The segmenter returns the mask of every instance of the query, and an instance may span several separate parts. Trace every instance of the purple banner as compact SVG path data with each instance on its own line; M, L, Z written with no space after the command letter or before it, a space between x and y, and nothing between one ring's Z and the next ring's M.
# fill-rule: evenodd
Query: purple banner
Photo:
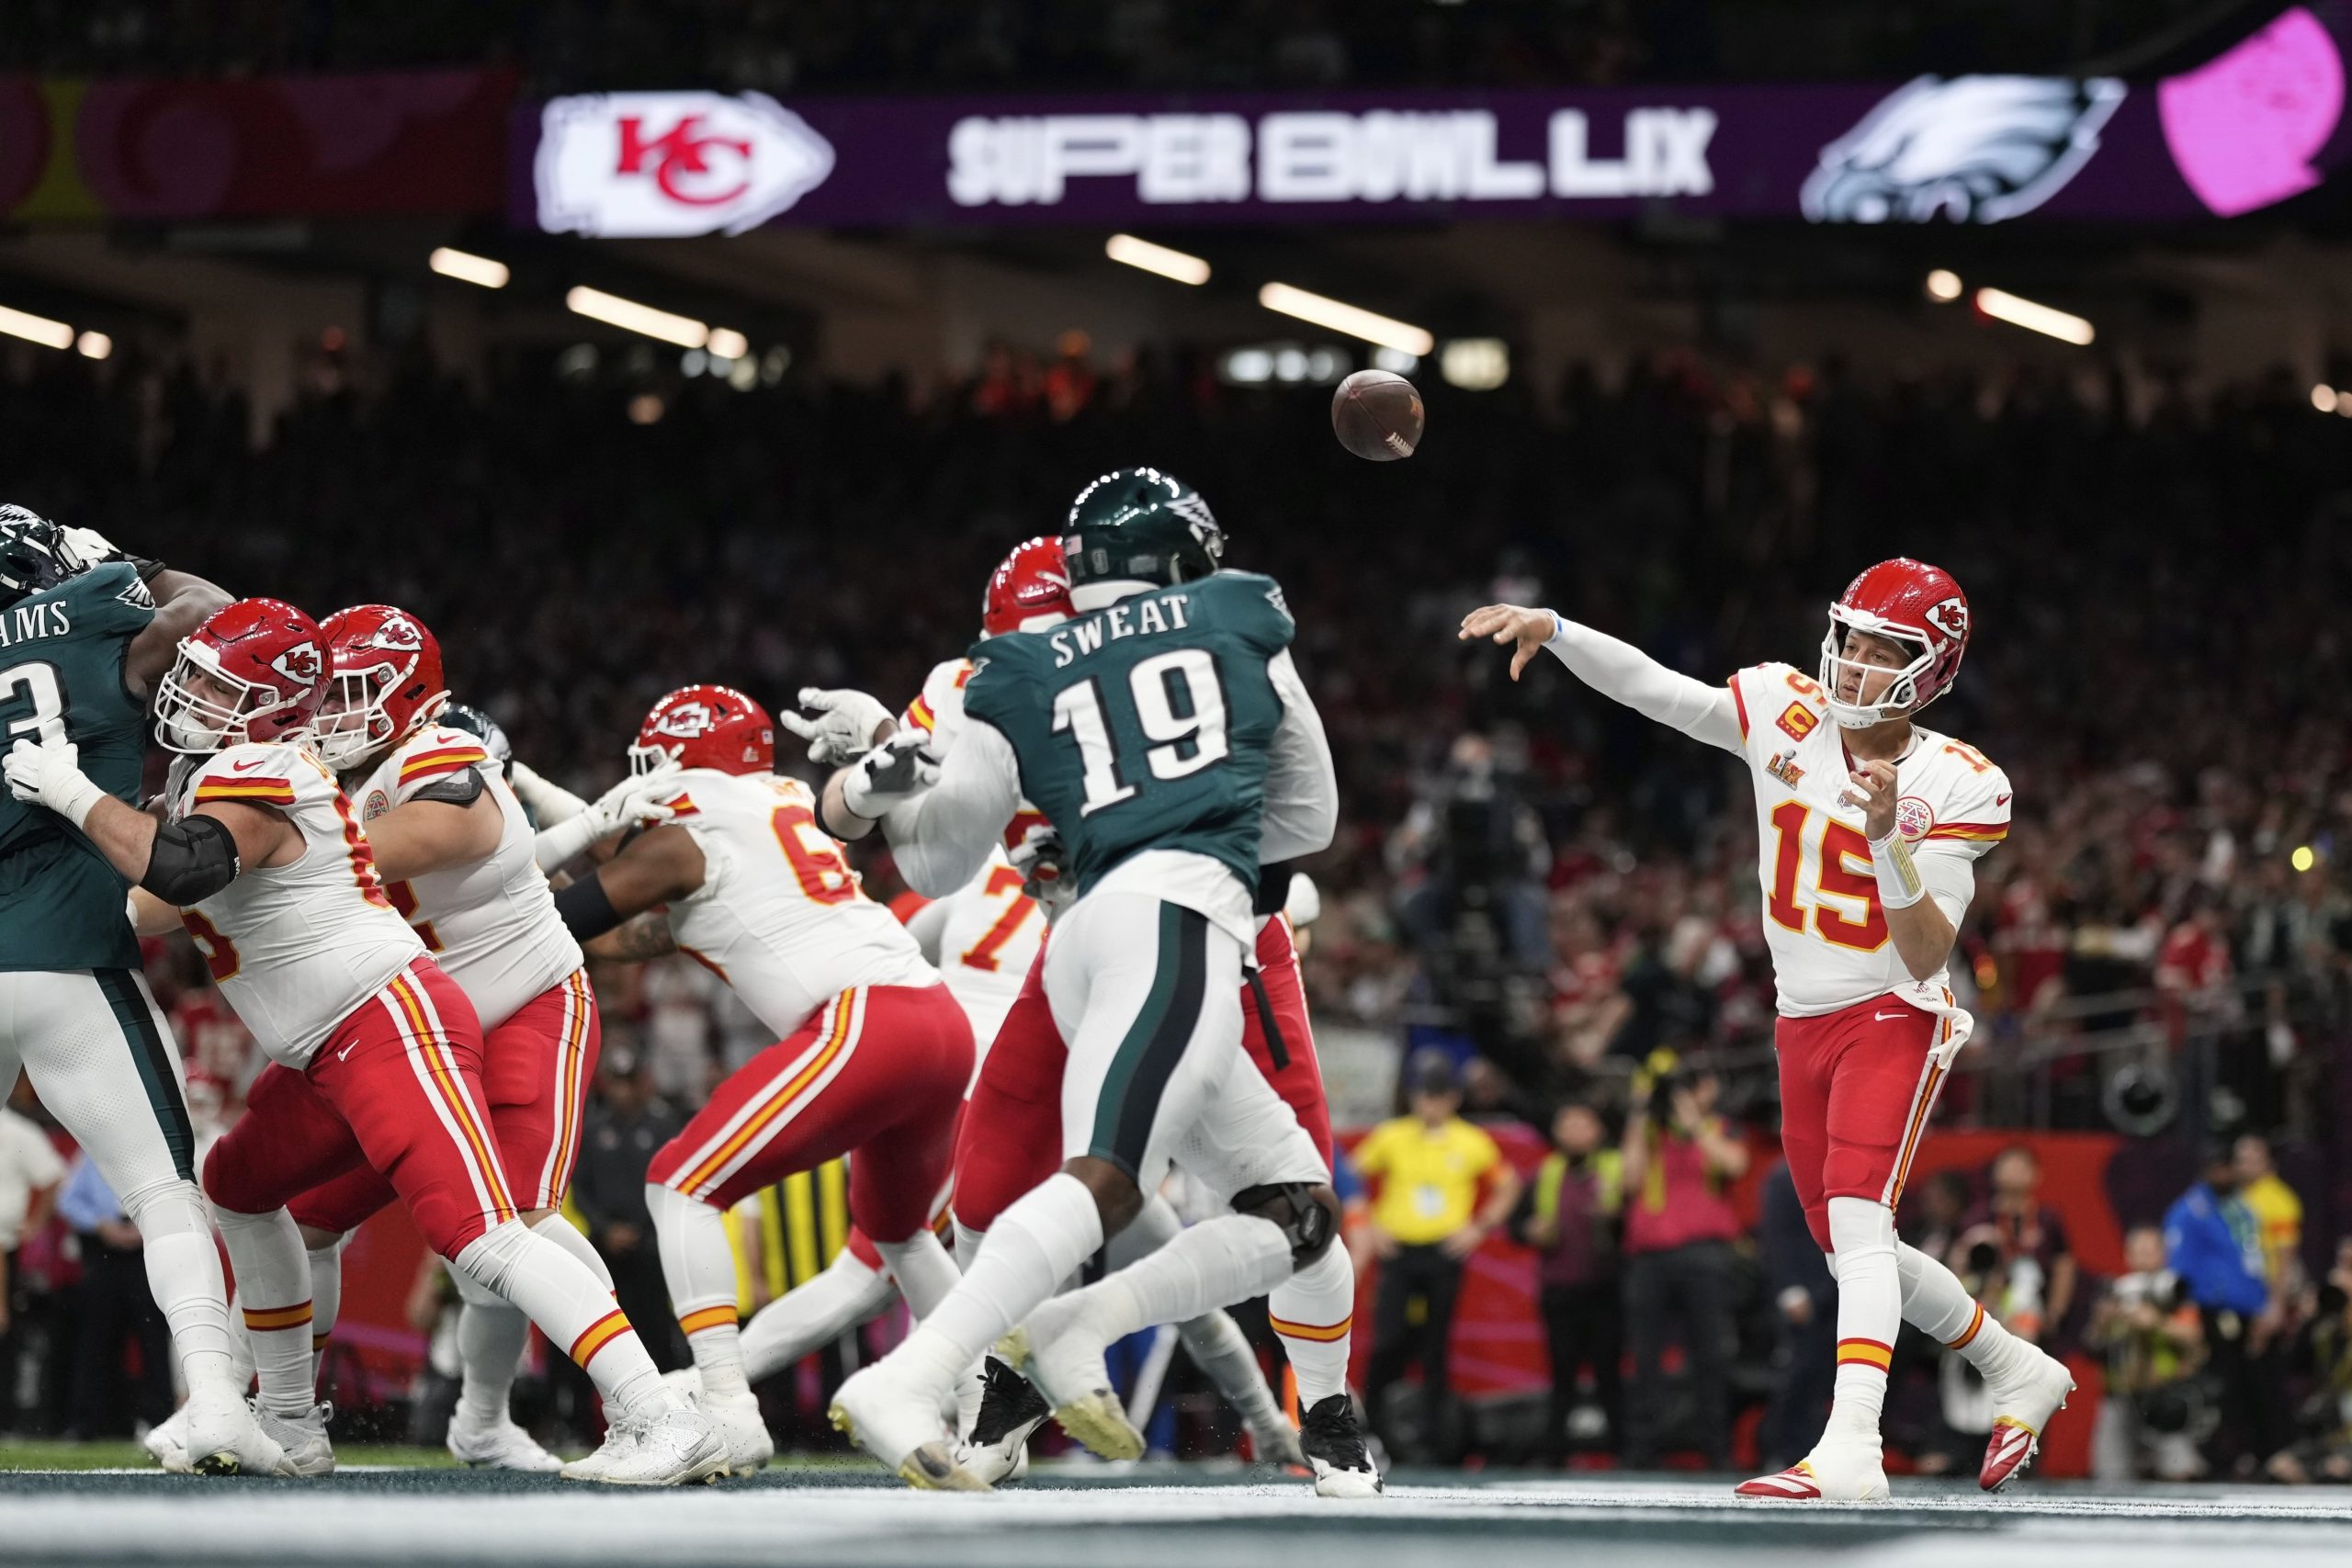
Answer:
M1106 227L1227 220L1257 223L1626 216L1654 207L1701 214L1853 223L2057 220L2162 221L2245 213L2310 188L2346 154L2344 49L2327 23L2298 7L2210 62L2164 81L2000 76L1923 77L1897 85L1671 87L1471 93L1204 94L1159 100L1117 96L776 101L757 94L630 93L561 98L518 111L514 187L516 221L553 231L615 236L733 233L769 222L842 228L1046 222Z

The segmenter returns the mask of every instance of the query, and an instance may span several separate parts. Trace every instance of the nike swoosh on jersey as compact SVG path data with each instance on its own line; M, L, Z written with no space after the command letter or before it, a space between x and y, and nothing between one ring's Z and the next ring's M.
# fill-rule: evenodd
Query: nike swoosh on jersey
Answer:
M1996 795L1995 801L1996 807L2004 807L2009 804L2012 795L2007 794Z
M261 765L269 759L264 757L232 762L230 771L236 772L249 771Z

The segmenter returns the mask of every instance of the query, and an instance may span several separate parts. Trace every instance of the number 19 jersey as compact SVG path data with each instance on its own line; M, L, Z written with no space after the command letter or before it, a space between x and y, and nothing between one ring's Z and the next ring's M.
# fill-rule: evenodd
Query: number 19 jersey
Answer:
M815 824L813 795L800 781L771 774L738 775L697 768L679 774L675 789L659 797L673 810L673 824L691 833L705 860L705 881L695 892L668 905L668 921L679 949L711 967L779 1040L790 1035L820 1007L845 990L870 986L927 987L941 981L895 915L867 898L832 839Z
M426 950L387 897L358 819L332 773L312 752L297 745L247 743L175 764L167 794L174 820L214 801L269 807L282 814L302 837L303 854L286 866L246 866L228 886L181 913L225 998L267 1055L291 1068L303 1069L333 1030Z
M1915 982L1896 952L1881 906L1861 808L1839 803L1853 764L1816 682L1784 663L1738 671L1730 680L1757 801L1764 929L1773 961L1780 1014L1815 1017L1889 995L1938 1014L1951 1009L1944 972ZM1896 827L1925 873L1937 855L1973 862L2007 836L2013 791L2006 774L1973 748L1915 724L1913 747L1898 762ZM1964 909L1946 909L1956 927Z

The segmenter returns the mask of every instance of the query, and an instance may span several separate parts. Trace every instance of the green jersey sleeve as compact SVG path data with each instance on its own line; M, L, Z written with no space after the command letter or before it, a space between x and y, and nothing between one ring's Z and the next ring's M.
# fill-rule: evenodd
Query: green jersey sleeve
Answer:
M1279 584L1269 577L1255 573L1223 571L1187 586L1189 592L1212 612L1216 625L1268 660L1289 647L1295 634L1295 625Z

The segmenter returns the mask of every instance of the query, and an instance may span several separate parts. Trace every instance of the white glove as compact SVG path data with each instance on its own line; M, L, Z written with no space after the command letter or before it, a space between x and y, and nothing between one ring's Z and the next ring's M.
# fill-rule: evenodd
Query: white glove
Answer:
M114 545L96 530L82 526L64 526L60 529L63 542L75 565L84 570L110 560L124 558Z
M1065 871L1065 846L1051 823L1041 821L1031 824L1018 843L1008 848L1008 857L1013 868L1023 876L1023 892L1041 903L1051 904L1061 892Z
M892 807L921 793L937 782L941 767L922 748L929 738L920 731L905 731L869 751L845 773L842 785L842 799L850 812L868 820L879 820Z
M785 727L809 742L808 761L822 765L843 765L854 762L873 750L876 731L894 716L869 694L849 689L832 690L803 687L797 696L800 705L815 711L813 719L786 710L781 716Z
M579 795L541 777L518 759L510 762L507 777L510 786L542 829L563 822L590 809L587 802Z
M594 802L539 832L535 841L535 860L544 872L562 866L597 840L638 824L656 825L674 816L671 807L656 802L651 796L674 792L679 768L673 763L650 773L627 778L611 787Z
M19 738L0 765L11 795L17 800L38 804L67 818L78 830L106 792L79 769L77 746L69 740L36 745L28 739Z

